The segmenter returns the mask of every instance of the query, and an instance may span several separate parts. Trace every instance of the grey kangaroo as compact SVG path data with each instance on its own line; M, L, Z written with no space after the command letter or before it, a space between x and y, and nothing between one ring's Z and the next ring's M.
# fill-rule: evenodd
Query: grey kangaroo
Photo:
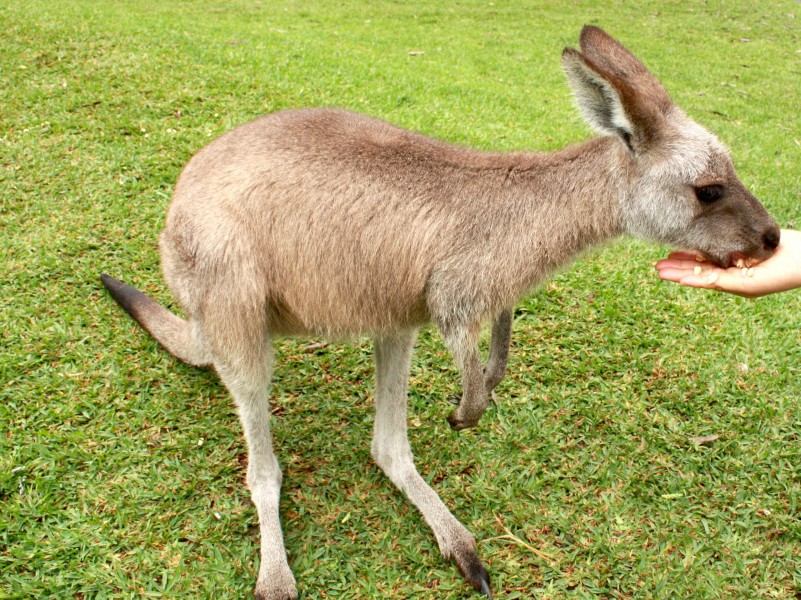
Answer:
M261 560L255 591L257 598L276 600L297 598L296 583L287 561L279 518L281 472L271 443L269 394L272 366L271 340L282 335L373 336L376 368L376 412L372 452L375 462L420 511L432 529L444 558L453 560L469 584L491 599L489 577L477 554L475 540L417 472L407 437L407 390L412 350L418 328L432 322L439 329L462 375L462 394L448 421L455 430L476 426L506 368L514 302L583 250L626 234L696 251L723 266L767 259L780 242L778 225L738 179L725 146L673 104L661 83L625 48L600 29L587 26L580 33L580 51L568 48L562 54L563 66L584 118L602 135L577 146L550 153L488 153L450 145L365 116L332 109L291 110L269 115L225 134L192 157L179 178L160 243L164 277L188 318L179 318L137 290L103 274L102 281L114 299L171 354L193 366L213 365L238 406L249 452L247 479L260 522ZM483 369L477 344L481 323L493 322L489 356Z

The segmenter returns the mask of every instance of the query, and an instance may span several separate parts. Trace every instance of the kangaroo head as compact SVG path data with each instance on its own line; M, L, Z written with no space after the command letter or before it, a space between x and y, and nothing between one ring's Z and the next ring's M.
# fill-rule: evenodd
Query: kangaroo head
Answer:
M673 103L662 84L624 47L600 29L588 26L581 31L580 51L568 48L563 52L563 65L581 111L588 123L601 134L615 136L620 140L619 162L611 167L621 187L621 214L624 230L633 235L700 252L711 260L727 268L741 259L763 260L771 255L779 243L780 229L761 204L739 180L728 152L714 135L693 121Z

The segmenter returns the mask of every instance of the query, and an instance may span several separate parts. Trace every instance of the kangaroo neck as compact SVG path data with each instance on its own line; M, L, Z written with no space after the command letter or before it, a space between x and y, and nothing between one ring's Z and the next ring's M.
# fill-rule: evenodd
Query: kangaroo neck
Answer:
M492 222L490 215L486 224L497 236L496 241L483 249L494 255L492 264L502 264L504 275L495 277L500 295L509 306L527 291L543 282L553 271L570 263L582 252L623 234L620 204L625 185L625 150L612 138L595 138L583 144L547 154L518 155L508 171L503 195L503 209L495 212L496 217L502 214L503 221Z
M528 237L523 231L519 232L532 248L540 253L545 246L557 266L586 249L601 244L622 234L621 201L625 185L625 150L614 138L604 137L590 140L582 144L532 158L528 168L522 167L515 183L515 194L521 203L522 229L533 233Z

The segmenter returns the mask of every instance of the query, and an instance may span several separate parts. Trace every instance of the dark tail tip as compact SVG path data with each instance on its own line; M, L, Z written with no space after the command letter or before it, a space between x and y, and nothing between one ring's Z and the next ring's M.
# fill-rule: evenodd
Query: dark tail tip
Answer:
M193 340L190 323L172 313L142 292L124 283L105 274L101 274L100 278L104 286L115 301L144 329L148 332L170 353L186 363L196 366L205 366L211 364L211 360L202 347Z
M101 274L100 278L102 283L112 297L132 318L141 323L139 316L139 308L153 302L148 296L132 287L106 274Z
M111 288L122 284L123 283L115 279L104 273L101 273L100 277L101 281L106 289L110 290Z

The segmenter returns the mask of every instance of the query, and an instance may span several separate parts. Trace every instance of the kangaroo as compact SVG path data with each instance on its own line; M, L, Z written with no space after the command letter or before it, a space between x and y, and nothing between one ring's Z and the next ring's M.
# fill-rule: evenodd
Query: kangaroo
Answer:
M601 135L582 144L551 153L489 153L458 147L364 116L330 108L281 111L229 131L195 155L181 173L159 242L165 279L188 316L180 319L139 291L104 274L100 277L113 298L170 353L193 366L213 365L237 404L249 452L247 480L260 522L261 560L255 592L260 599L283 600L297 598L296 583L287 561L279 518L281 471L271 441L269 397L273 337L310 334L337 337L369 334L374 338L376 413L371 451L376 463L420 511L433 531L443 556L454 561L468 583L491 599L489 576L478 556L474 537L451 513L417 471L407 437L407 392L411 355L418 328L431 322L439 329L462 375L462 394L448 420L455 430L476 426L506 368L515 301L584 250L625 234L697 251L722 266L767 259L779 244L780 228L737 178L730 156L718 139L676 107L659 81L622 45L597 27L586 26L580 34L580 51L566 47L562 55L564 69L585 120ZM481 323L492 320L490 352L484 369L477 344Z

